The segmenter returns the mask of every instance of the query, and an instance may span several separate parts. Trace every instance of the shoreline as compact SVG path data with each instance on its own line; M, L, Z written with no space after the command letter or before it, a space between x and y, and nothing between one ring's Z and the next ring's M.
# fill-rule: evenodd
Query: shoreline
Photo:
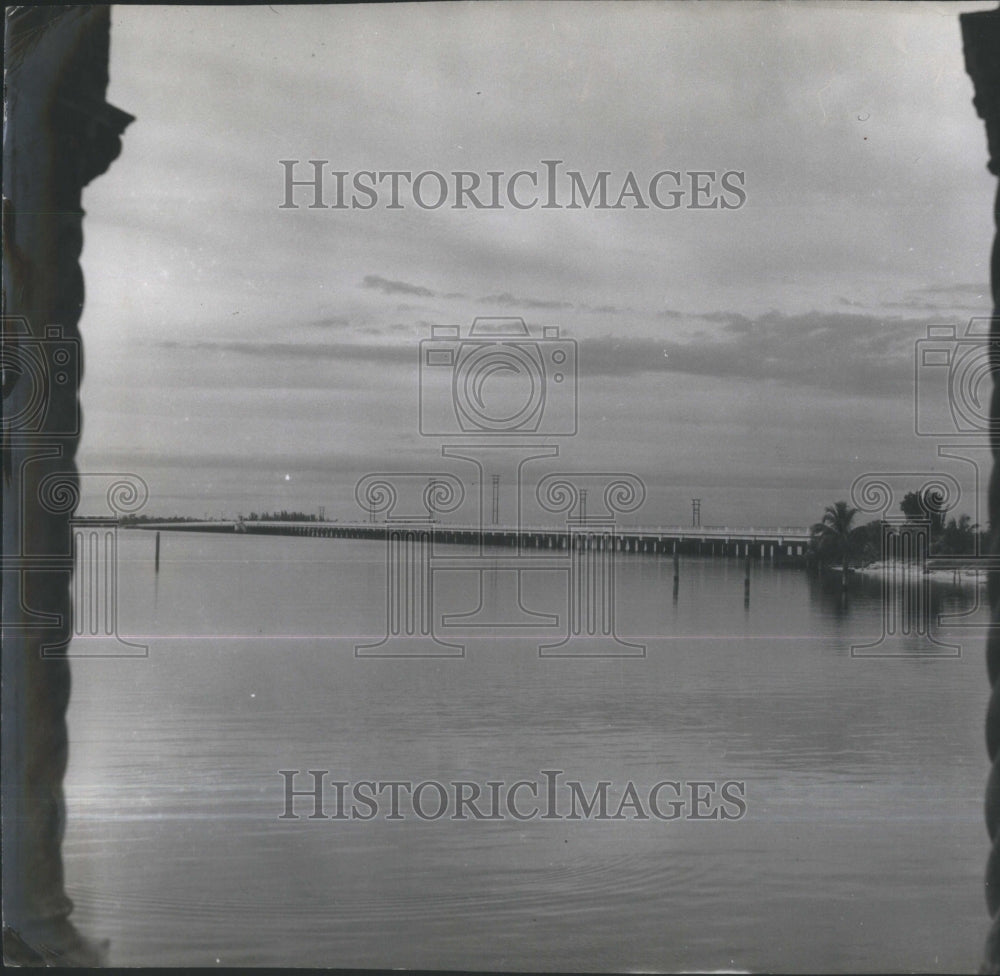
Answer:
M925 568L921 576L935 582L952 585L985 586L987 574L985 570L978 568L946 569L942 568ZM852 567L849 571L849 575L885 579L893 572L894 566L881 560L863 567ZM831 572L841 573L841 567L830 567ZM911 576L917 577L916 570L910 569Z

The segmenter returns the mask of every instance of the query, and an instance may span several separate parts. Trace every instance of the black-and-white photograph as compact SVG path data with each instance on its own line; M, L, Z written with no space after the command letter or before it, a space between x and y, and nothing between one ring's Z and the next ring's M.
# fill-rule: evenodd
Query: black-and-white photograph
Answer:
M992 264L1000 151L1000 11L993 2L489 2L6 7L3 176L2 830L4 963L30 967L297 967L510 972L1000 972L1000 640L1000 397L993 392L1000 342L1000 267Z

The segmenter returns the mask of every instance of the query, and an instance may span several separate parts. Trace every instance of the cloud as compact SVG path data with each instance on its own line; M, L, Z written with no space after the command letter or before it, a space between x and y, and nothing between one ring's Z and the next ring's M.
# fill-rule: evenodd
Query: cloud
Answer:
M517 297L508 292L481 297L480 302L509 307L537 309L570 309L574 307L573 303L566 301L550 300L531 298Z
M922 300L914 298L910 298L898 301L889 301L881 303L882 307L889 309L897 309L916 312L920 312L937 313L942 314L945 310L941 303Z
M899 300L880 302L882 308L894 308L911 311L920 311L944 315L959 309L986 314L991 303L991 294L989 286L984 283L954 283L931 285L907 290Z
M931 319L886 319L868 315L816 312L794 315L771 312L753 318L733 312L704 313L700 318L722 325L714 334L701 333L687 341L625 338L607 336L580 342L578 366L581 376L626 376L652 372L675 372L724 379L773 381L854 395L901 396L912 389L915 341L925 334Z
M584 313L607 315L619 315L628 313L634 310L623 306L607 303L598 305L583 303L576 303L564 300L556 300L516 296L507 291L503 293L484 296L478 299L479 302L509 307L538 310L574 310ZM679 317L683 314L676 312L669 315Z
M943 295L961 295L965 297L979 297L990 293L989 285L984 282L976 283L958 283L947 285L931 285L916 289L915 292L920 293Z
M222 353L227 353L287 361L295 359L338 361L364 361L388 363L394 362L411 364L416 362L415 352L411 345L394 345L350 343L298 343L286 342L229 340L213 341L205 340L183 343L172 340L165 340L157 344L164 349Z
M307 326L328 329L345 329L350 327L352 321L346 316L330 316L322 318L315 319L307 323Z
M578 368L580 377L626 377L646 373L678 373L718 379L778 382L812 389L852 395L901 396L912 390L915 341L923 336L932 319L886 318L863 314L818 312L791 315L773 311L753 317L736 312L718 311L695 316L716 326L678 340L608 335L578 340ZM285 341L203 340L188 343L166 340L159 343L162 348L243 355L281 361L367 362L372 364L417 367L417 354L413 343L390 344L371 342L294 343Z
M595 306L581 306L586 310L598 314L605 314L616 315L625 313L630 310L614 305L606 304Z
M400 294L405 294L423 297L435 297L436 293L425 287L401 281L388 279L378 275L366 275L363 280L363 287L370 289L376 289L387 295Z

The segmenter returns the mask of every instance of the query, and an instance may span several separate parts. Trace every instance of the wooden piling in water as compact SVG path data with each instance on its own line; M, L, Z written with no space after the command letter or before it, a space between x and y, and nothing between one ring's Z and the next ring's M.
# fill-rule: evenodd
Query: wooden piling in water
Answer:
M744 603L745 607L749 607L750 597L750 574L751 560L748 554L745 563L744 596Z
M674 542L673 561L673 596L676 600L679 590L679 555L677 541Z
M160 559L160 531L156 531L155 548L154 571L158 574Z

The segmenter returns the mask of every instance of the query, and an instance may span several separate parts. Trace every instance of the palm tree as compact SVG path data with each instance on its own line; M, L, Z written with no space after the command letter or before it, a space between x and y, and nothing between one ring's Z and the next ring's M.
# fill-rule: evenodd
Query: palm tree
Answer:
M821 551L831 549L840 556L842 568L842 586L846 591L848 578L850 553L852 546L852 523L859 510L850 506L844 501L839 501L834 504L826 507L822 520L812 526L813 541Z
M942 554L973 554L976 550L976 533L980 530L978 524L972 524L970 515L962 514L957 521L953 517L944 528L937 540L936 551Z

